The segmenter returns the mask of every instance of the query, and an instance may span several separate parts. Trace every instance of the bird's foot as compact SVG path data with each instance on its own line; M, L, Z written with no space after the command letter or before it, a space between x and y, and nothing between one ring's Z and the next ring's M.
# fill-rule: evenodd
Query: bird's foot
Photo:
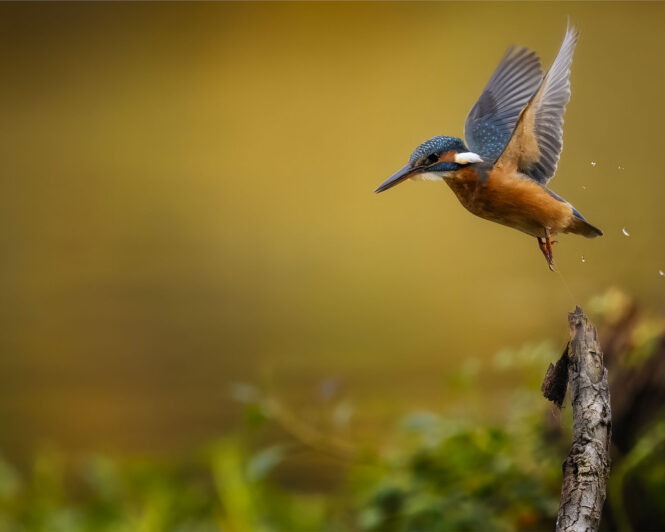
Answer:
M546 235L545 238L537 237L540 249L544 256L547 262L550 271L555 271L553 265L553 256L552 245L557 242L550 239L550 233L548 229L545 230Z
M546 245L549 256L548 261L548 266L551 271L555 271L553 265L553 252L552 247L553 243L551 240L551 236L549 228L545 227L546 241Z

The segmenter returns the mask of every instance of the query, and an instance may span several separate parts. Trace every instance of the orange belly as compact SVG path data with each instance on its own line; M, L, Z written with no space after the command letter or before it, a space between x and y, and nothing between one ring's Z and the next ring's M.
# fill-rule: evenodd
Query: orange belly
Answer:
M474 214L485 219L511 227L536 237L544 237L546 228L553 234L567 231L573 220L572 209L570 205L551 196L544 187L527 177L514 172L509 172L499 169L492 169L486 179L479 180L475 168L467 167L446 180L464 207Z

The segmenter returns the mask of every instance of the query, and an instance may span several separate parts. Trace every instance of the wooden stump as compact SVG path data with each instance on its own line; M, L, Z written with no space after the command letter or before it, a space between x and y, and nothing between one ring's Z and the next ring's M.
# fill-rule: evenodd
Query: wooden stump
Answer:
M570 387L573 416L573 441L569 454L563 464L563 480L560 506L556 526L556 531L577 532L598 530L605 497L610 468L611 414L607 371L604 365L596 329L578 306L575 311L569 314L570 342L556 366L550 364L542 388L545 397L562 406L566 391L566 384Z

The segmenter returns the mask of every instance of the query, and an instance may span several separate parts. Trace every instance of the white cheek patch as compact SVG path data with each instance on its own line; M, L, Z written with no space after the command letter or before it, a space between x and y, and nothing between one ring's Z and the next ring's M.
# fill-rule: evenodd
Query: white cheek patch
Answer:
M455 162L459 164L466 164L477 163L482 162L482 158L478 154L471 152L464 152L462 153L457 153L455 156Z

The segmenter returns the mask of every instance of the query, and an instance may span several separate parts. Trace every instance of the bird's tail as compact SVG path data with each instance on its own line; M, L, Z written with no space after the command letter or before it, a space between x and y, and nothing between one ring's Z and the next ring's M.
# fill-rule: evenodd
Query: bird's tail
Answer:
M566 232L569 232L587 237L588 238L592 238L603 235L602 231L581 218L574 217L571 224Z

